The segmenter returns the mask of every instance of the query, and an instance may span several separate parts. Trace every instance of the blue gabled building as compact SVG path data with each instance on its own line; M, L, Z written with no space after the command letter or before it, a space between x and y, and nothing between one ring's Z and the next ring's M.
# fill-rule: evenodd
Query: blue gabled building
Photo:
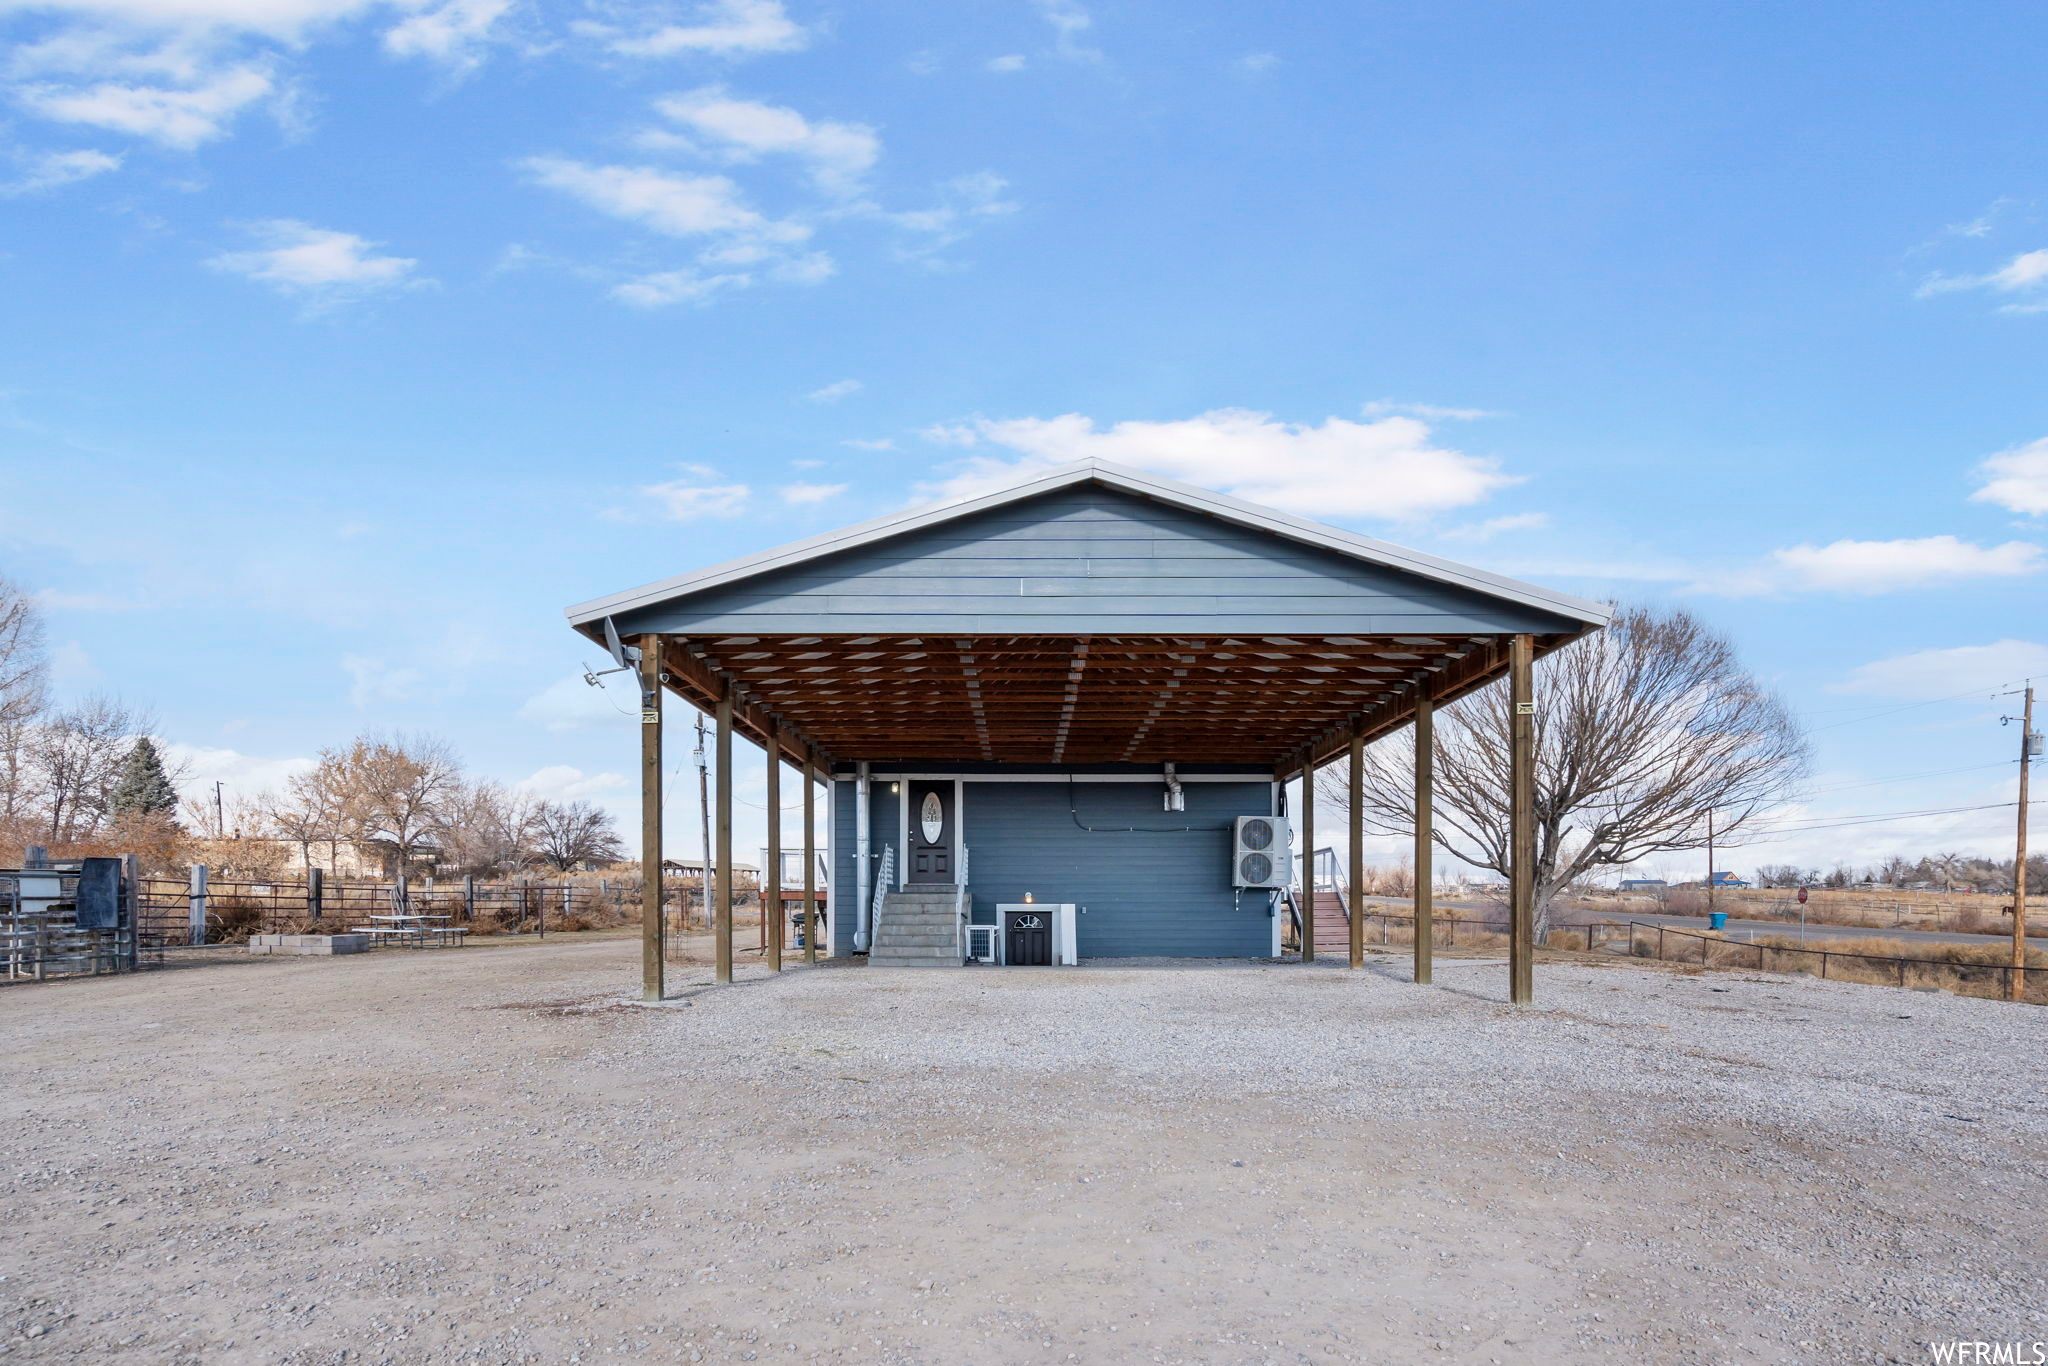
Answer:
M1506 673L1516 647L1532 658L1601 626L1605 607L1117 465L1084 461L963 501L903 512L571 608L572 624L595 640L638 641L660 660L665 686L831 787L829 945L836 955L872 951L872 962L1059 961L1063 946L1082 957L1278 955L1278 892L1291 876L1282 783Z

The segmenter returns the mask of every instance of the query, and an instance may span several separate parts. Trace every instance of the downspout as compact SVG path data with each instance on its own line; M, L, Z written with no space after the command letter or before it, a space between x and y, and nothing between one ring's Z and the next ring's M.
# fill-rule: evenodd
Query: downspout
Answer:
M858 764L856 786L856 879L855 900L857 919L853 951L865 954L869 949L871 908L870 895L871 878L870 855L870 764L863 760Z

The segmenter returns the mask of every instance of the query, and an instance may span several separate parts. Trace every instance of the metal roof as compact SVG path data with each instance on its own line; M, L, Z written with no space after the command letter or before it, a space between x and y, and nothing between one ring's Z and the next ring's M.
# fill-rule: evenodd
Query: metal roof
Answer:
M1090 459L1051 469L981 495L909 509L570 607L565 611L571 624L596 639L605 617L666 602L1077 485L1093 483L1294 541L1594 626L1605 626L1611 614L1607 606L1275 510L1261 505L1110 462Z

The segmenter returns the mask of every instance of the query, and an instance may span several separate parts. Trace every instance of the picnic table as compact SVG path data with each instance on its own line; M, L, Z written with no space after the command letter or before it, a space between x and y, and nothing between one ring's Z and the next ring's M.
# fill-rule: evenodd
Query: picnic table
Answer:
M451 915L403 914L370 915L365 918L377 924L351 927L351 932L371 935L373 943L390 942L404 947L461 946L466 943L467 928L453 925Z

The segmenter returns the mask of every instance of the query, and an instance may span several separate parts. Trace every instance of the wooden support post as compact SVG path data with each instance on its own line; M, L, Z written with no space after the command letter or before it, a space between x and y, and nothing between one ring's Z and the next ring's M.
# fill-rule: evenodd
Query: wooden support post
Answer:
M1304 852L1302 880L1303 889L1300 957L1303 963L1312 963L1315 957L1315 904L1316 890L1314 762L1311 755L1303 767L1301 775L1302 790L1300 820Z
M804 958L807 965L815 965L817 957L816 880L817 855L815 841L816 771L811 757L807 755L804 762L803 873Z
M1431 984L1433 974L1433 701L1425 690L1417 698L1414 728L1415 760L1415 820L1413 870L1413 981L1418 984Z
M2028 833L2029 790L2034 690L2030 684L2026 689L2022 723L2018 790L2012 956L2011 969L2007 976L2007 999L2016 1002L2024 999L2027 958Z
M1363 894L1364 870L1364 760L1365 740L1362 732L1355 729L1350 738L1348 786L1349 792L1349 967L1362 968L1364 961L1364 904Z
M643 1001L661 1001L665 994L665 926L662 891L663 849L663 734L661 670L662 636L651 634L640 636L641 737L642 823L641 840Z
M466 875L464 879L464 923L474 923L476 910L476 881L474 875Z
M732 770L733 702L729 683L716 705L715 766L715 935L715 982L730 983L733 979Z
M782 900L782 866L780 780L782 766L781 731L777 728L770 730L766 776L767 842L761 892L766 964L771 972L781 972L785 921Z
M306 876L306 906L309 919L316 922L322 920L324 893L322 870L316 867L309 867Z
M1535 818L1533 639L1525 633L1511 639L1509 679L1510 683L1510 1000L1517 1005L1533 1001Z

